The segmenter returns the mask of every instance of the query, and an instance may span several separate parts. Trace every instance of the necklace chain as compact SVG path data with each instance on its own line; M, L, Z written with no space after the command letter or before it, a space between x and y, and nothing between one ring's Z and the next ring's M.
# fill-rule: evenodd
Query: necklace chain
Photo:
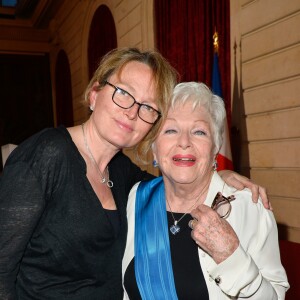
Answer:
M84 127L85 123L81 123L83 124L81 125L83 134L84 142L86 149L88 152L91 160L95 166L97 171L101 178L101 183L106 183L106 185L110 188L114 187L113 186L113 182L109 179L109 171L107 166L106 169L105 169L108 175L106 179L105 175L104 177L90 149L88 145L87 140L85 133Z
M171 215L173 219L174 223L170 228L171 233L174 235L175 235L180 232L180 226L178 224L187 214L191 212L191 211L196 205L200 198L203 194L206 189L206 185L196 199L195 203L178 219L180 220L176 220L175 218L169 202L166 196L167 203L169 207Z

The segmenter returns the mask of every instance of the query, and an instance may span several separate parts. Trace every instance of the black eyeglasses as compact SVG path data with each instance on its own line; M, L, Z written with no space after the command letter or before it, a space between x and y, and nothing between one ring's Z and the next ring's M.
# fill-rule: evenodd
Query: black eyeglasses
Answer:
M123 89L116 86L107 81L104 83L114 88L115 90L112 95L112 101L118 106L124 109L128 109L132 107L136 104L139 106L138 111L138 115L140 119L149 124L153 124L161 117L161 113L160 112L149 105L140 103L136 101L134 97L128 92Z
M236 196L232 195L228 197L223 196L221 192L218 192L215 197L212 203L211 208L217 212L221 218L226 218L230 215L231 209L231 204L230 202L234 200Z

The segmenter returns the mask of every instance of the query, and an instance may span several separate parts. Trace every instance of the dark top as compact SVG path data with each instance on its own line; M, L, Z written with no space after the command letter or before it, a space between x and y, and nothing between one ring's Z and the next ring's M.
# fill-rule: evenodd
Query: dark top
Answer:
M208 300L209 298L207 287L203 275L198 254L198 246L191 237L191 230L188 226L188 222L193 218L188 213L178 224L180 227L180 232L174 235L169 231L169 235L171 255L174 278L177 295L179 300ZM133 300L142 300L136 283L134 267L134 258L128 266L125 272L124 279L124 285L130 299ZM167 211L168 223L169 229L174 223L171 213ZM174 213L175 220L179 220L183 214L179 213Z
M0 180L0 299L56 299L89 300L98 299L122 299L121 262L125 247L127 230L126 207L128 194L132 186L138 181L153 177L137 167L121 152L114 157L109 164L110 178L114 183L112 191L118 210L117 220L103 209L86 176L86 164L65 127L54 129L46 129L30 138L16 148L7 161Z

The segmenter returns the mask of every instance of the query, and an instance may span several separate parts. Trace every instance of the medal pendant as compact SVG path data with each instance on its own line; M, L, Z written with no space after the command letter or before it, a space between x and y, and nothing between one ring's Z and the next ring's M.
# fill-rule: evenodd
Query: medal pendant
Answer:
M175 235L180 232L180 228L176 223L178 222L174 223L170 228L170 230L173 235Z

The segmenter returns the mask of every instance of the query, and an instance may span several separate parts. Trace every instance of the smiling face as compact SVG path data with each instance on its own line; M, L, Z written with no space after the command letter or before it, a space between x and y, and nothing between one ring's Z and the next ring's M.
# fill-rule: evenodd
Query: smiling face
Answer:
M128 109L124 109L115 104L112 100L112 96L116 89L106 83L100 90L94 88L90 95L90 103L94 108L93 114L90 116L99 138L105 143L112 145L118 149L120 149L134 146L144 138L151 128L153 126L145 122L138 117L138 105L134 105ZM112 84L128 92L140 103L150 105L157 110L156 97L156 87L154 83L152 70L149 66L143 63L132 61L127 64L123 67L121 72L111 75L108 81Z
M154 158L158 163L165 180L171 184L196 184L210 179L213 169L213 164L215 156L215 148L210 116L204 107L196 106L194 109L192 101L188 101L183 104L178 104L169 110L168 116L160 131L160 132L153 146L153 152Z

